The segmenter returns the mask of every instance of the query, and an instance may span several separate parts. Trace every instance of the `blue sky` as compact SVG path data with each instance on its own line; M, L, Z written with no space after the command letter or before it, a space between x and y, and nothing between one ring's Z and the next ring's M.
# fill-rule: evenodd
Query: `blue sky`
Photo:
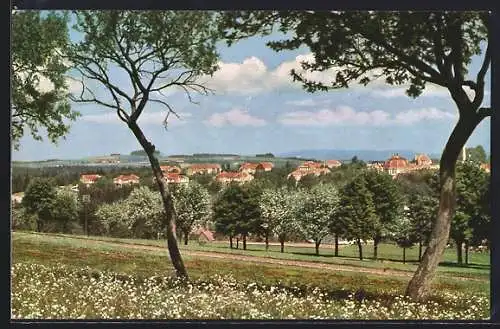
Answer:
M139 122L146 136L164 154L187 154L203 152L251 154L267 152L277 153L305 149L372 149L376 150L403 149L429 153L440 153L457 119L457 111L447 91L437 86L429 85L423 95L415 100L404 95L404 88L388 86L379 81L364 87L358 85L348 89L310 94L303 91L298 83L292 82L288 72L301 61L310 57L308 48L276 53L265 46L265 41L278 37L274 35L266 38L257 37L242 41L229 48L222 43L219 48L220 58L220 69L208 83L215 91L215 95L195 97L199 105L189 103L185 95L179 91L167 92L167 101L181 115L181 120L173 118L169 120L169 130L165 130L162 125L164 110L159 104L152 104L145 110ZM55 146L45 139L41 142L33 140L29 134L22 138L20 150L13 152L13 160L73 159L115 153L127 154L141 147L126 125L120 121L114 111L94 105L75 104L74 108L83 114L72 125L70 133ZM490 120L485 119L467 142L468 146L483 145L489 152L490 142ZM481 58L474 58L469 73L475 75L481 63ZM110 79L124 83L123 76L112 72ZM484 105L489 105L489 78L488 74L486 93ZM318 78L327 80L328 74L319 74Z

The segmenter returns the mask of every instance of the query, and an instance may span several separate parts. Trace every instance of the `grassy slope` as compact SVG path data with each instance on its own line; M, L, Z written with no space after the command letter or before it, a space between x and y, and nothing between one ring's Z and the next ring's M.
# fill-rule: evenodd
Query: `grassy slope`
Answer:
M402 264L402 249L392 244L379 244L379 260L375 261L369 258L360 261L357 257L358 253L357 247L351 245L342 247L340 251L340 257L333 257L333 251L331 246L320 248L320 256L314 256L314 248L300 247L285 247L285 253L279 253L280 246L270 246L270 250L266 253L264 245L247 245L247 250L237 249L230 249L228 243L215 242L202 245L193 240L187 246L180 244L181 250L204 251L266 257L278 259L318 262L341 265L359 266L366 268L403 270L414 272L418 264L416 260L418 255L418 248L409 248L406 253L408 264ZM466 266L458 266L455 262L455 249L446 249L444 259L438 269L440 275L455 274L465 277L471 277L488 279L490 274L490 253L470 253L469 260L470 264ZM162 240L121 239L106 237L93 237L65 235L57 235L82 240L89 239L101 241L108 241L141 245L159 246L164 247L166 242ZM373 246L369 245L364 247L364 254L370 257L373 251ZM29 234L19 232L15 234Z
M169 275L173 273L166 251L134 250L127 249L104 242L94 241L90 243L84 240L70 237L63 238L47 235L37 235L21 233L13 233L12 263L24 262L54 265L61 263L78 268L88 266L92 270L105 270L137 276L138 278L156 275ZM300 268L291 266L284 266L253 264L249 265L244 262L191 257L184 256L186 265L192 278L207 278L215 274L232 274L238 281L247 282L258 282L262 284L275 284L279 282L287 286L296 285L300 287L318 287L328 290L333 294L344 295L349 291L364 289L368 295L401 294L407 283L407 279L403 278L350 272L336 272L324 270ZM456 280L452 277L439 276L435 281L433 288L437 291L459 291L476 294L489 294L489 282L486 280L482 282L466 280Z

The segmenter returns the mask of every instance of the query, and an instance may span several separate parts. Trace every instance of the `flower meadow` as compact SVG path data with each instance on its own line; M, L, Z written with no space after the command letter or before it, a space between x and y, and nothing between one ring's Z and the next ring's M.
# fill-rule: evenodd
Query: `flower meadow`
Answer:
M295 287L271 286L263 286L256 283L244 283L236 281L231 275L216 275L207 280L196 280L188 282L181 282L168 277L158 277L140 278L108 272L95 272L88 267L79 269L62 265L50 266L28 263L16 263L12 268L12 306L11 315L13 319L364 319L376 319L380 320L401 319L479 320L489 318L489 296L472 296L461 293L442 292L438 294L440 302L430 300L422 303L415 303L402 296L394 296L389 299L366 299L353 292L346 298L331 298L327 293L316 288L306 292L302 291Z

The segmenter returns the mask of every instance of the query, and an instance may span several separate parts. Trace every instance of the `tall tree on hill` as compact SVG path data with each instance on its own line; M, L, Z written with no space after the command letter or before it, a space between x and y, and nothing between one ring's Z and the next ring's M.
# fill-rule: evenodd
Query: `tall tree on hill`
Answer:
M355 240L357 244L359 253L359 259L363 260L362 241L370 238L371 234L374 230L377 219L375 206L373 201L371 192L367 189L367 183L364 175L359 175L341 189L339 210L336 215L345 228L345 237L349 240Z
M14 148L18 150L20 139L25 134L25 129L29 129L32 137L36 140L43 140L38 129L43 128L46 132L49 140L53 143L68 133L70 127L67 121L74 121L80 113L71 110L67 97L69 87L64 75L70 67L64 62L64 55L69 42L67 25L68 21L68 14L51 12L44 14L39 11L15 11L12 16L11 43L11 61L12 65L11 88L12 115L11 126L11 135Z
M294 81L300 82L307 91L314 92L348 87L359 83L366 85L378 78L385 77L385 83L407 86L406 94L411 97L418 97L429 83L446 88L457 107L459 118L444 148L440 161L440 204L429 243L422 260L407 287L406 294L415 299L421 299L428 293L432 279L447 243L455 207L455 165L462 149L474 130L481 121L492 114L492 108L482 106L485 93L485 78L491 62L491 51L488 43L484 52L482 46L487 42L492 28L487 12L389 12L279 11L255 11L249 12L234 11L225 13L221 25L230 44L237 40L258 34L268 35L276 28L290 36L284 40L267 42L268 46L277 51L297 49L305 45L312 51L314 60L302 63L302 68L290 71ZM467 67L471 62L472 57L483 54L483 61L477 72L469 72ZM318 81L316 77L325 75L312 73L331 73L330 81ZM468 96L467 89L474 91L474 96Z
M170 258L179 277L184 278L188 277L173 230L176 216L171 193L163 176L155 151L155 147L147 138L139 125L141 114L153 103L165 107L167 113L164 123L167 128L169 114L177 114L165 99L163 91L175 88L183 90L191 101L191 92L206 94L210 91L200 81L200 77L213 74L217 67L216 41L218 36L213 13L206 12L170 11L95 11L77 12L76 30L84 34L84 39L71 48L70 58L77 73L82 79L83 90L79 96L71 97L74 102L95 104L116 111L118 118L130 129L147 155L162 198L166 216L164 224L167 228L166 233ZM126 78L116 78L110 74L110 70L119 70Z
M382 238L386 237L392 231L392 227L396 220L402 213L402 205L397 183L392 178L389 174L373 170L369 170L364 173L367 184L367 188L371 192L376 214L376 220L374 224L374 231L372 232L372 236L374 247L373 258L377 259L378 244L381 242Z

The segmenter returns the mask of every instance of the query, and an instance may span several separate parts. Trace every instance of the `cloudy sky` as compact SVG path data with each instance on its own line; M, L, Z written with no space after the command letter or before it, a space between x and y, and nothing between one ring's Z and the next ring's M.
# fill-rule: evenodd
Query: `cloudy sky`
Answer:
M183 92L174 89L166 93L165 99L180 114L180 118L169 118L169 130L165 130L162 124L165 114L161 104L153 103L146 108L139 121L146 135L163 154L222 153L254 154L268 152L277 153L306 149L372 149L376 150L403 149L431 153L440 153L457 119L457 111L447 91L437 86L429 85L423 95L415 100L404 95L404 88L392 87L377 81L365 87L356 85L348 89L310 94L302 90L300 84L292 82L289 72L293 68L298 68L301 61L312 59L308 48L277 53L265 47L265 41L279 38L279 34L264 38L258 37L242 41L229 48L222 43L219 48L220 58L219 69L207 83L215 91L215 95L195 97L199 105L189 103ZM77 104L73 107L82 114L72 126L70 133L55 146L45 140L41 142L33 140L28 133L21 141L20 150L13 153L13 160L73 159L115 153L127 154L141 147L126 125L120 121L114 111L94 105L83 105ZM468 141L467 146L483 145L488 151L490 146L490 120L483 121ZM127 82L122 74L110 72L111 79L121 85ZM470 72L474 77L481 63L481 58L474 58ZM331 76L324 73L317 73L311 77L325 81ZM484 105L489 105L489 78L488 74L486 93Z

